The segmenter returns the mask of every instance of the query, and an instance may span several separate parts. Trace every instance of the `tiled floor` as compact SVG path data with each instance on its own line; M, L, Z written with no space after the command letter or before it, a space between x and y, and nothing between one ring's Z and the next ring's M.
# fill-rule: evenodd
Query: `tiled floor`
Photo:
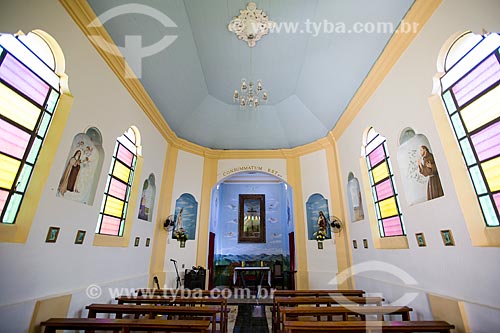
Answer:
M270 326L271 322L271 313L270 308L265 306L243 305L235 305L233 306L229 306L228 327L228 332L241 333L267 333L271 331Z

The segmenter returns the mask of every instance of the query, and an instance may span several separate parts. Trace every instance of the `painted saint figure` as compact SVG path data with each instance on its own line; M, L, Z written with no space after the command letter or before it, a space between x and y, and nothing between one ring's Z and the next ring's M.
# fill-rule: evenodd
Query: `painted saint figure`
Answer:
M66 191L74 192L78 193L79 191L77 187L77 183L78 177L80 170L82 150L77 150L74 154L69 160L59 184L58 188L58 192L63 196Z
M319 211L319 213L318 222L317 222L320 229L321 230L326 230L327 228L327 220L323 212L324 211Z
M428 177L427 190L427 200L432 200L432 199L440 197L444 195L436 164L433 155L429 150L427 146L421 146L420 152L422 159L418 161L418 165L419 171L423 176Z

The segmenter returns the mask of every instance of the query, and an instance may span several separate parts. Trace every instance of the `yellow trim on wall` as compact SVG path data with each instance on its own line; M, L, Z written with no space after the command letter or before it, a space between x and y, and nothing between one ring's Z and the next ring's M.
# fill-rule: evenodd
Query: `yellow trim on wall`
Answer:
M211 197L212 189L215 185L217 181L217 175L218 161L219 160L205 157L204 162L200 206L200 213L198 231L198 237L196 261L196 265L199 266L207 267L207 261L210 220Z
M286 159L287 165L287 183L292 187L293 191L295 235L295 250L297 266L296 267L296 289L309 289L309 276L307 260L307 252L306 248L307 238L306 224L304 212L304 205L302 187L301 166L299 157L291 157Z
M164 286L166 274L164 271L164 264L165 260L167 239L169 235L168 232L163 229L163 224L165 220L170 214L171 211L172 195L176 170L178 154L178 149L169 145L167 149L161 181L160 195L158 202L158 211L154 231L151 256L150 261L149 276L149 287L153 287L153 278L156 274L159 280L160 286Z
M22 203L17 216L15 224L0 224L0 242L26 243L26 242L47 180L50 172L57 149L67 122L74 98L69 92L61 94L55 113L48 132L39 154L38 161L45 161L42 163L36 163Z
M338 268L337 279L340 283L338 285L338 289L354 289L354 279L351 272L352 260L352 254L350 244L350 240L349 225L346 213L346 200L342 186L340 163L338 156L338 152L336 140L330 135L330 141L324 147L326 153L329 178L329 184L331 196L332 214L340 219L343 223L343 230L339 233L331 233L334 235Z
M374 248L379 249L407 249L409 248L407 236L380 237L380 233L375 208L375 203L374 203L370 185L368 170L366 163L365 157L360 157L359 164L360 162L360 169L361 171L363 188L367 202L366 206L368 215Z
M469 333L471 332L467 317L467 315L464 302L456 299L431 294L427 294L432 314L434 320L445 321L451 324L455 325L454 333Z
M453 133L448 119L447 112L444 106L440 95L436 94L429 97L428 100L441 141L447 161L449 166L450 174L453 180L455 190L473 246L483 246L500 247L500 227L487 227L483 217L482 212L465 164L460 149Z
M141 186L140 182L141 178L143 162L143 156L137 156L137 160L134 175L133 184L132 182L131 192L128 203L127 215L124 224L125 222L123 237L98 234L94 234L93 246L118 247L128 247L133 223L136 220L135 209Z
M425 24L442 2L441 0L416 0L403 19L404 22L414 25L415 28L414 33L406 33L401 31L401 27L398 28L389 41L381 54L352 99L345 110L332 131L333 136L338 139L342 136L343 132L347 129L366 103L376 90L411 43L418 34Z
M40 323L47 320L51 318L63 318L67 317L72 297L72 294L66 295L37 300L33 313L28 333L37 333L41 332Z

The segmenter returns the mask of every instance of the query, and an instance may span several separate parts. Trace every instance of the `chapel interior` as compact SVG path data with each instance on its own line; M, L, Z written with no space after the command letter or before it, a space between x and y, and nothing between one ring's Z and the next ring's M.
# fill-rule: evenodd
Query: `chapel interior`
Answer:
M428 332L493 333L500 329L500 28L498 0L162 0L6 0L0 5L0 332L114 331L269 332L330 331L377 332L380 324L385 332ZM188 307L188 300L162 302L180 290L203 293L201 307ZM334 294L357 304L357 314L336 299L337 310L327 298Z

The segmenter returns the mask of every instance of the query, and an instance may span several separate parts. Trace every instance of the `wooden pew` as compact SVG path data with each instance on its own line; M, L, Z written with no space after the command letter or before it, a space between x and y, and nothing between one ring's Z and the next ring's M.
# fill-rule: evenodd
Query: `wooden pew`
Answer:
M282 326L281 323L280 307L287 307L303 305L315 305L318 307L321 305L330 306L338 304L363 305L368 305L381 306L382 304L383 298L379 297L367 297L351 296L336 295L328 297L304 297L300 296L296 297L274 297L273 301L272 316L272 324L273 332L275 332Z
M298 297L303 296L307 297L307 296L311 297L312 296L316 297L325 296L337 295L352 296L357 296L361 297L366 293L362 290L351 290L347 289L345 290L275 290L273 294L275 298L276 297Z
M169 305L198 306L202 306L213 305L218 307L219 311L221 333L227 333L227 300L224 298L193 297L172 297L150 296L121 296L116 298L118 304L134 304L139 305L143 304L156 305Z
M208 297L217 298L222 297L227 298L228 295L226 293L227 291L215 289L214 290L188 289L158 289L146 288L136 289L137 296L156 296L171 297L175 296L186 297Z
M282 317L279 322L283 323L288 321L295 320L299 317L298 321L303 321L303 317L316 317L319 322L322 316L328 316L328 321L332 321L332 316L342 316L342 321L346 321L349 320L349 316L357 315L361 315L361 319L365 321L366 315L377 315L377 320L384 321L384 315L401 315L402 321L410 321L410 316L411 308L405 306L401 307L397 306L332 306L322 307L301 306L297 307L280 307L280 313ZM284 327L279 327L280 331Z
M450 333L454 326L444 321L348 321L316 322L287 321L284 323L285 333L293 333L312 332L316 331L337 333L344 332L368 333L393 332L403 333L406 332L429 332Z
M167 306L145 305L112 304L111 304L92 304L86 307L88 310L88 318L96 318L98 314L106 313L107 314L115 314L116 318L118 319L122 318L123 314L146 315L151 319L155 319L156 315L177 315L193 317L210 317L212 325L212 333L216 333L216 317L220 310L216 307L212 307L202 306L198 307L186 306ZM222 324L221 322L220 327L222 332Z
M119 330L123 333L134 331L181 332L196 332L205 333L209 332L210 321L206 320L162 320L140 319L115 319L93 318L53 318L39 324L45 327L45 333L54 333L58 330L110 330L115 331Z

